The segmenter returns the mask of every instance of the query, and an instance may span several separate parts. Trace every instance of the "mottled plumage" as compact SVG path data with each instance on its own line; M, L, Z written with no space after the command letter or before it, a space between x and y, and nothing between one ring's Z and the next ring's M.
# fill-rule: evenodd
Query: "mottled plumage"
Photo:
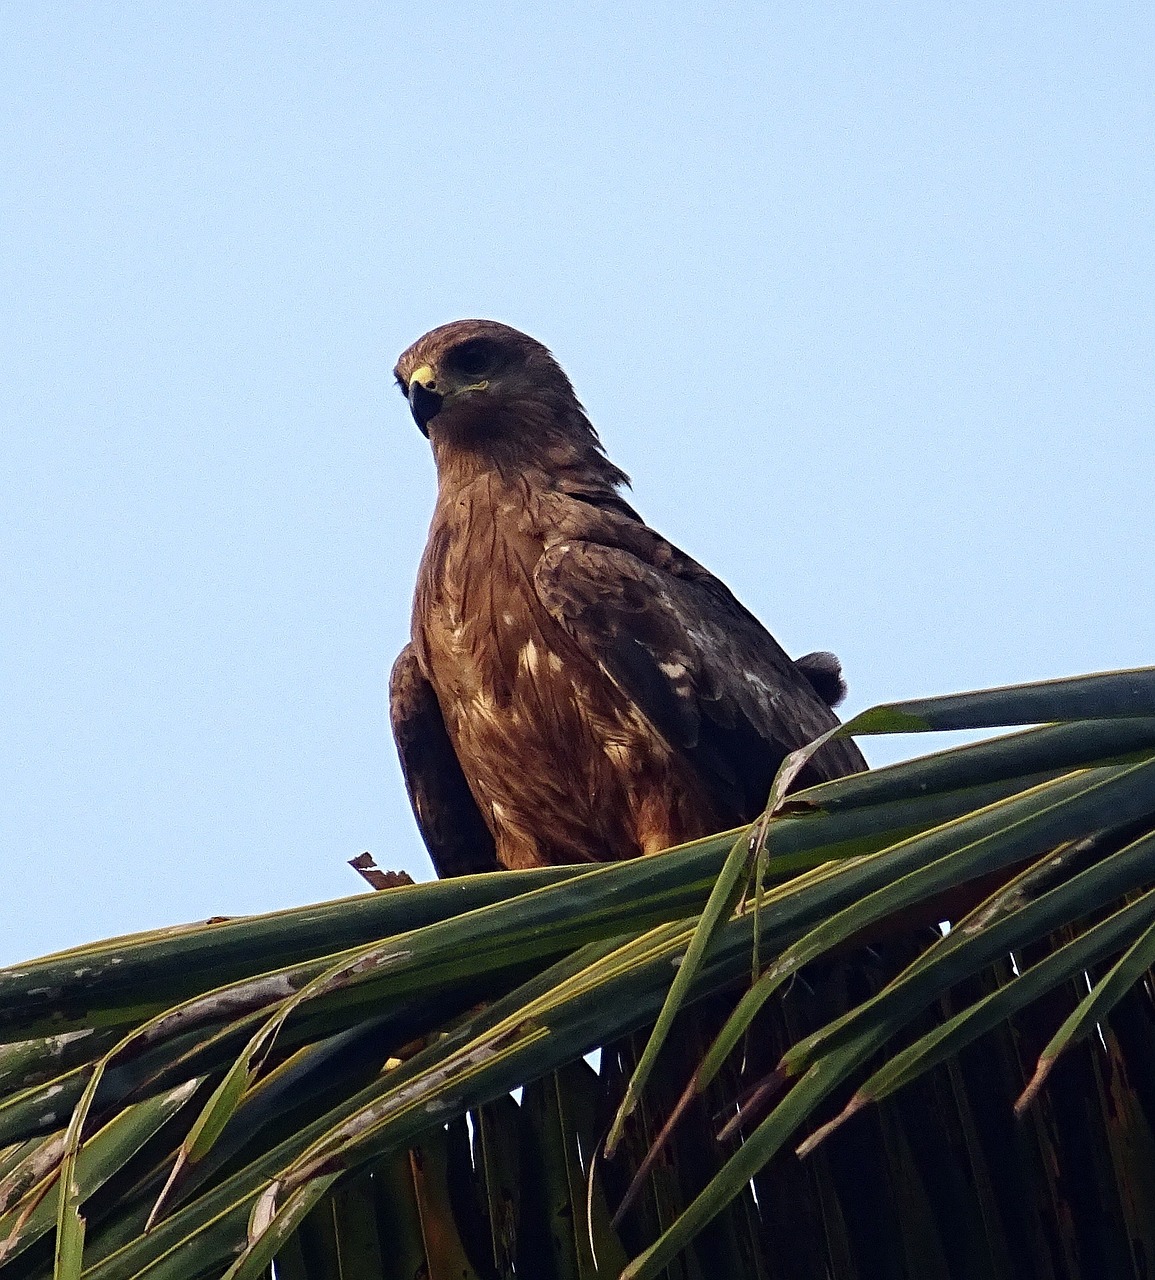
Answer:
M411 642L396 661L390 685L393 728L416 817L438 874L632 857L740 824L757 816L782 757L837 723L830 707L844 692L836 658L822 652L794 662L719 580L644 524L618 492L628 478L609 462L563 371L540 343L504 325L472 319L434 329L401 355L395 374L418 423L430 439L438 469L438 498L417 582ZM822 750L802 778L809 783L866 767L853 743L837 740Z

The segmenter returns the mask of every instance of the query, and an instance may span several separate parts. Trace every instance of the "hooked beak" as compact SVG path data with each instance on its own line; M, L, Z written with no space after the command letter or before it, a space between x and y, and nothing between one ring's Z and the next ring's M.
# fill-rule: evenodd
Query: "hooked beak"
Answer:
M444 401L444 395L438 390L435 374L428 365L423 365L411 375L409 386L409 402L412 415L422 434L428 437L428 423L439 413Z

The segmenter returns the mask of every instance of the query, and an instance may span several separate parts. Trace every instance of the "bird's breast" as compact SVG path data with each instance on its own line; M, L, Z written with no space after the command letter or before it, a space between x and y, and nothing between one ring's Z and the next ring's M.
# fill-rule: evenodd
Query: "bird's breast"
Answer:
M628 856L644 847L630 826L639 795L660 785L655 779L669 761L670 750L633 703L618 690L594 657L584 651L542 605L534 584L534 571L546 545L527 514L490 502L457 511L433 529L419 579L413 636L420 660L435 689L456 754L507 866ZM544 849L541 832L552 832L553 846Z
M481 492L467 493L436 517L419 575L414 618L414 638L444 703L475 700L488 705L509 703L516 677L540 670L544 647L540 633L543 613L533 585L533 571L544 547L516 506L504 495L481 485Z

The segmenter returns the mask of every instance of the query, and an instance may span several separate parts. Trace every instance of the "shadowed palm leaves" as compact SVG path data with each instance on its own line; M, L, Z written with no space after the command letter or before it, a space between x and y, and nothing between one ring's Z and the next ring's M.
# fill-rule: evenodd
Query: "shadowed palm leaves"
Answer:
M494 874L395 889L287 912L115 939L0 971L0 1278L85 1276L101 1280L284 1277L737 1276L764 1277L1128 1277L1155 1266L1155 1014L1149 978L1155 935L1155 669L878 707L841 728L843 734L1038 726L789 795L762 823L633 863ZM602 1047L597 1071L582 1057Z

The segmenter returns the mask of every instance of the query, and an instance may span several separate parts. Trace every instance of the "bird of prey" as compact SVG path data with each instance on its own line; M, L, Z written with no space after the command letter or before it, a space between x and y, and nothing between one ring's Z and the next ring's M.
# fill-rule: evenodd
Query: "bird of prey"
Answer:
M837 724L831 708L844 692L838 660L824 652L793 661L718 579L643 522L620 493L629 478L609 460L565 373L543 344L512 328L487 320L462 320L433 329L402 353L394 373L418 426L432 443L439 491L415 592L411 640L398 657L390 681L391 721L414 813L438 875L615 859L647 854L750 821L760 813L782 758ZM804 785L862 770L866 764L852 742L834 739L801 775Z

